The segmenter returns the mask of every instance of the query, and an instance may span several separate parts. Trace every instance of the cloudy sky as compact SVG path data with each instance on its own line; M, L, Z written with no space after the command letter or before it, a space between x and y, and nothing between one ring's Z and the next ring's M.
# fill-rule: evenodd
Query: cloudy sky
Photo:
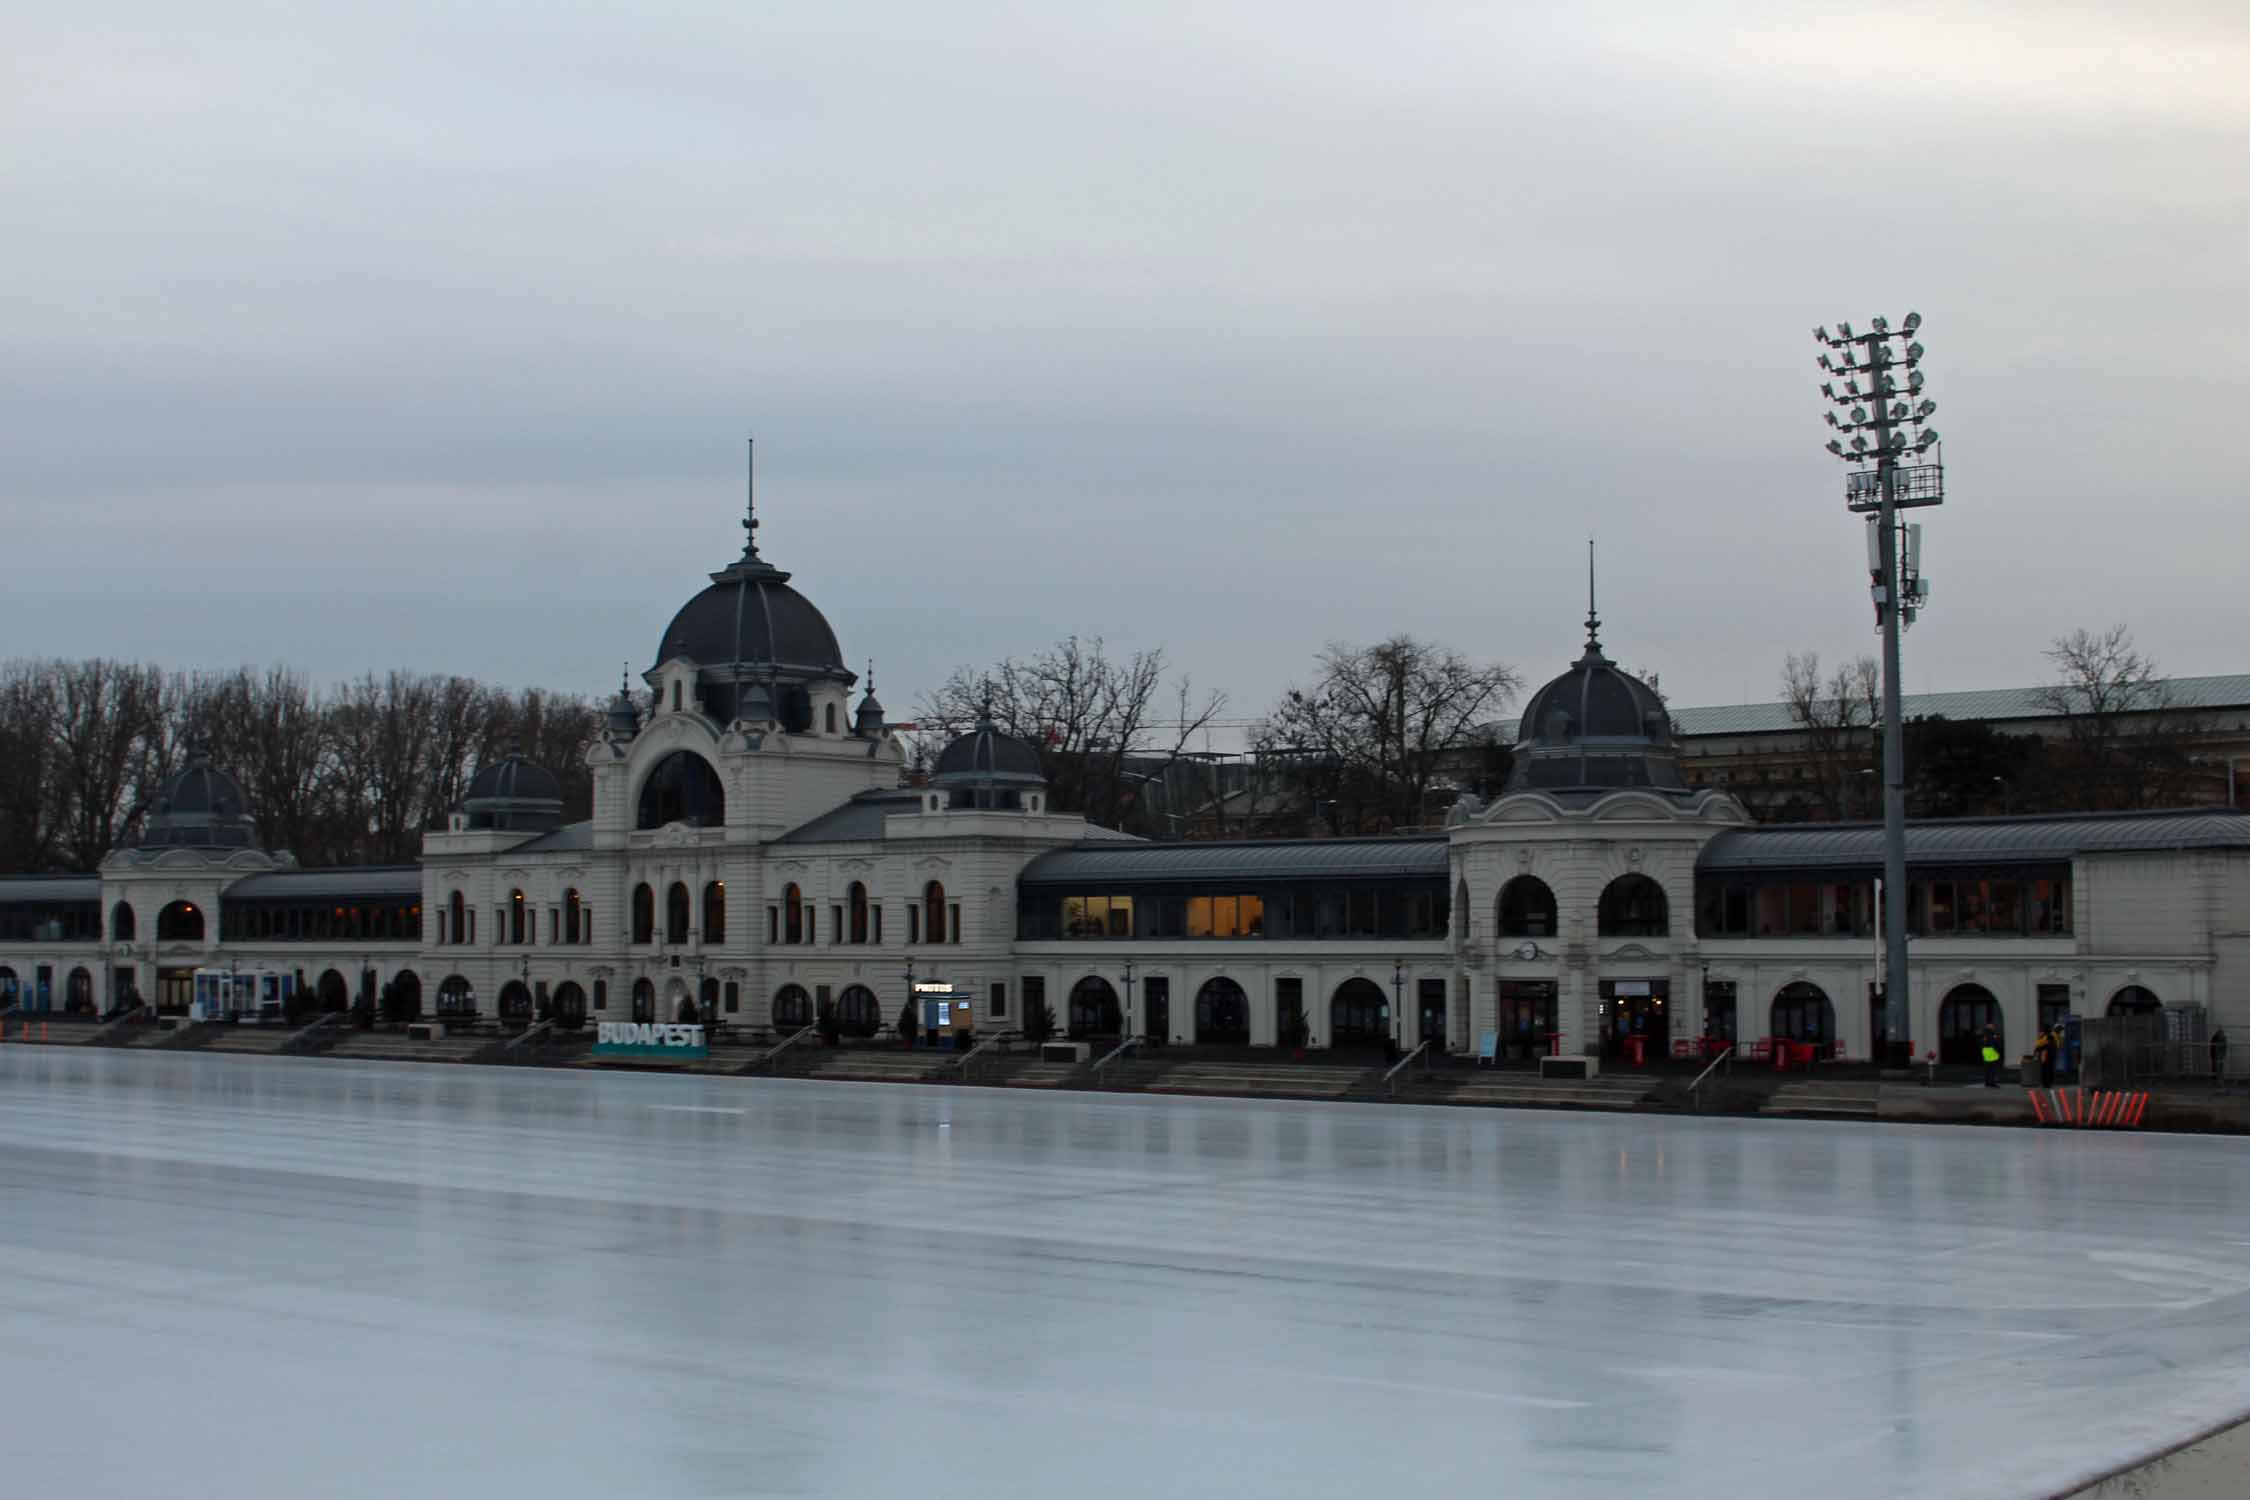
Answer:
M900 709L947 672L1078 632L1166 652L1252 715L1332 640L1414 631L1544 677L1576 654L1585 537L1600 536L1607 641L1684 705L1772 698L1782 655L1872 648L1860 535L1822 428L1812 324L1921 311L1952 501L1926 519L1934 606L1907 642L1912 690L2039 681L2052 635L2122 619L2168 672L2250 671L2238 437L2250 396L2250 14L2239 4L1630 5L821 4L6 4L1 77L0 654L127 655L184 667L286 661L327 679L396 665L588 691L648 664L670 612L738 552L743 435L759 437L762 538Z

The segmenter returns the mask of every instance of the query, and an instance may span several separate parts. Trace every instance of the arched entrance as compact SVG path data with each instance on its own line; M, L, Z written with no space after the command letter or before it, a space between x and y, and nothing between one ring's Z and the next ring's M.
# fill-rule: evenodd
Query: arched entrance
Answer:
M1334 993L1331 1002L1330 1046L1338 1048L1387 1046L1391 1040L1390 1019L1390 997L1373 981L1363 978L1346 980Z
M319 1009L324 1012L335 1012L345 1010L349 1004L349 991L347 982L339 971L329 968L321 973L316 983L316 995Z
M476 1013L476 1003L473 989L465 977L455 974L442 981L437 993L437 1015L442 1018L473 1017Z
M185 901L173 901L159 912L157 923L157 939L162 942L201 942L204 937L204 918L200 909L193 903Z
M532 1018L533 1002L531 991L521 980L511 980L503 985L498 998L498 1013L501 1020L508 1022L527 1022Z
M1824 1045L1834 1041L1836 1034L1834 1008L1824 991L1809 982L1799 981L1785 986L1773 999L1770 1014L1770 1034L1775 1039Z
M775 1029L794 1033L813 1022L813 1007L810 995L802 986L790 984L782 986L775 994L772 1009L772 1024Z
M1557 1044L1559 1033L1559 992L1556 982L1540 980L1501 980L1498 987L1500 1043L1509 1058L1526 1061L1548 1054Z
M418 1018L421 1011L421 983L417 974L411 970L402 970L392 978L384 988L386 1020L402 1024Z
M587 1001L583 990L576 982L564 981L552 993L553 1021L558 1029L569 1031L579 1030L584 1026L587 1016Z
M1227 977L1214 977L1201 986L1196 997L1196 1041L1200 1044L1247 1045L1250 1040L1249 998L1238 983Z
M87 969L80 967L72 969L67 978L64 1011L71 1014L91 1014L95 1009L94 992L92 975Z
M631 993L631 1020L637 1023L651 1023L655 1022L656 996L654 984L647 978L635 979Z
M1068 999L1068 1036L1074 1040L1097 1036L1113 1037L1121 1035L1123 1027L1122 1010L1116 991L1105 978L1090 975L1082 979L1073 987Z
M845 1035L861 1038L871 1037L879 1030L882 1023L881 1006L877 996L865 986L849 985L840 992L837 1004L838 1025Z
M1945 996L1938 1009L1939 1053L1942 1064L1982 1065L1983 1029L1989 1025L2001 1039L1994 1044L2006 1058L2004 1023L1999 1004L1990 991L1979 985L1965 984L1956 987Z
M2108 1016L2135 1016L2155 1014L2162 1009L2162 1002L2153 991L2138 985L2128 985L2116 992L2109 1001L2106 1012Z

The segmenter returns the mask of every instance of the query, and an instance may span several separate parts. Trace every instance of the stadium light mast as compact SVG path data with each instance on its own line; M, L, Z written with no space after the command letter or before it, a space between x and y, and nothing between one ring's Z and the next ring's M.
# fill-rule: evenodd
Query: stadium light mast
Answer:
M1920 315L1909 313L1895 334L1884 317L1873 318L1867 332L1855 334L1849 322L1814 330L1824 349L1817 364L1829 377L1820 390L1844 415L1829 411L1825 421L1838 433L1825 448L1851 466L1846 485L1847 510L1867 516L1872 599L1883 640L1884 924L1884 1064L1895 1067L1911 1063L1906 926L1905 778L1900 671L1900 636L1927 601L1928 587L1921 575L1920 526L1901 526L1901 510L1943 503L1943 470L1938 431L1926 425L1936 403L1922 396Z

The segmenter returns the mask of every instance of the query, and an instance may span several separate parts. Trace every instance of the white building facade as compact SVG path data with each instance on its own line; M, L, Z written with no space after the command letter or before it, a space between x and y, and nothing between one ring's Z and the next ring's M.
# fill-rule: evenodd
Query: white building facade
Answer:
M1489 806L1465 799L1441 835L1160 845L1113 834L1048 807L1038 751L982 723L946 749L928 786L912 786L871 685L860 700L830 624L753 542L671 618L636 697L622 690L588 756L593 817L566 826L556 777L514 756L484 769L415 868L307 870L260 846L239 785L200 758L176 777L140 839L89 875L0 879L0 1004L23 1014L108 1010L135 999L183 1010L196 967L292 972L311 1005L452 1018L708 1020L787 1032L833 1012L844 1032L866 1037L894 1023L918 982L969 995L976 1028L1017 1028L1051 1010L1058 1030L1092 1038L1141 1035L1178 1045L1384 1050L1418 1043L1524 1061L1551 1052L1651 1063L1708 1037L1812 1039L1849 1058L1877 1048L1879 827L1842 824L1756 826L1724 788L1685 785L1664 705L1604 655L1591 617L1581 658L1526 702L1512 782ZM2225 1026L2250 1024L2250 819L2218 808L2182 812L1960 820L1910 830L1911 1039L1918 1051L1965 1059L1988 1022L2014 1054L2054 1016L2194 1004Z

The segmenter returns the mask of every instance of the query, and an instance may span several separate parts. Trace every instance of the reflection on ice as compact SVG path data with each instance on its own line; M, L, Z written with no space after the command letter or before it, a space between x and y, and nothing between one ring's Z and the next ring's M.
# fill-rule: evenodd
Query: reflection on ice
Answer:
M168 1487L241 1497L384 1494L988 1496L1454 1494L1856 1497L2033 1496L2250 1407L2250 1167L2231 1141L947 1090L13 1049L0 1053L0 1236L11 1491L139 1497Z

